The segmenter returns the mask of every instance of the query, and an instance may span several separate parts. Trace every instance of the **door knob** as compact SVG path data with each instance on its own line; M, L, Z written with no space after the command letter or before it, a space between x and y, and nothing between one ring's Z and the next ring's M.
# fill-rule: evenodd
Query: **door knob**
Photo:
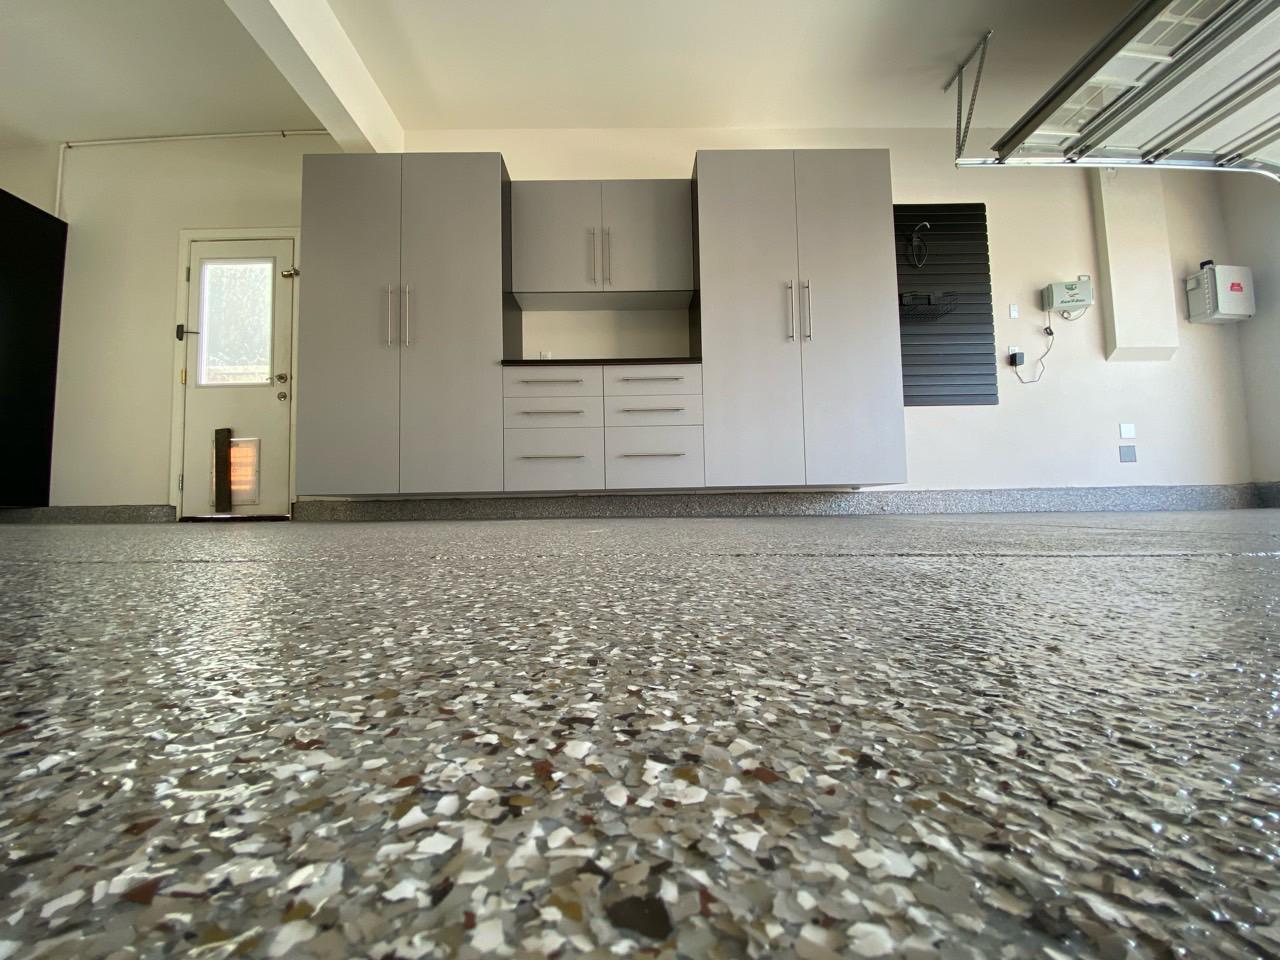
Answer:
M281 391L277 393L277 399L281 401L286 400L288 396L285 391Z
M288 373L276 373L275 378L278 382L283 383L287 382L288 378Z

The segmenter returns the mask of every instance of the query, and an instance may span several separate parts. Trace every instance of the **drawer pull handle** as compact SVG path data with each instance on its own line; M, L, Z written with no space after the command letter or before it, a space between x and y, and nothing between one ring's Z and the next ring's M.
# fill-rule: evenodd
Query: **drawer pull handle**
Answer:
M677 458L687 456L682 452L674 452L672 453L628 453L620 454L624 458Z
M622 382L648 382L661 381L665 382L674 381L681 381L686 378L683 376L625 376L620 378Z
M522 455L519 459L526 460L569 460L584 459L586 455L554 454L552 455Z
M622 408L620 412L627 413L647 413L651 412L658 413L674 413L683 412L688 408L682 406L678 407L656 407L634 408Z
M535 378L533 379L522 379L518 381L523 384L579 384L585 381L581 378Z
M578 409L576 410L523 410L519 412L524 415L577 415L584 414L586 410Z

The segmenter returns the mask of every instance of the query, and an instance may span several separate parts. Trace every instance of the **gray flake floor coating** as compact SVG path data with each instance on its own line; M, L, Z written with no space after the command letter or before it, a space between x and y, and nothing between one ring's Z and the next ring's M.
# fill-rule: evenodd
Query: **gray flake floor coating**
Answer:
M1280 511L1217 513L297 525L0 528L0 899L0 957L468 957L483 956L890 957L1274 957L1280 955L1280 798L1277 723L1280 718Z

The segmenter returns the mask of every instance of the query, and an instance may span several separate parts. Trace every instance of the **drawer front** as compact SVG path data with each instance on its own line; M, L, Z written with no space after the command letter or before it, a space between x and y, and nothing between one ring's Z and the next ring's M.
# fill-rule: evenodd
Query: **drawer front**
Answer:
M606 426L668 426L701 425L703 421L703 399L701 395L635 395L618 397L608 397L604 399L604 421Z
M504 399L504 426L509 429L532 428L599 427L603 425L603 399L599 397L522 397Z
M505 466L504 489L510 491L533 491L599 489L604 488L604 431L600 428L505 429Z
M702 369L700 364L657 364L653 365L612 365L604 367L604 393L608 396L643 395L641 396L702 394Z
M611 489L636 489L670 487L700 487L705 485L703 458L703 430L701 426L676 426L672 427L606 427L606 488Z
M581 396L602 396L602 370L600 366L568 366L529 367L503 367L504 397Z

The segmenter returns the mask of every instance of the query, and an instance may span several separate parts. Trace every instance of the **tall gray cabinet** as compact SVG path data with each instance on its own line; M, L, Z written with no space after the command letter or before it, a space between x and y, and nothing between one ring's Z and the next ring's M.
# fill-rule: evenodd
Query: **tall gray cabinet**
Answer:
M503 483L501 372L504 275L508 254L503 197L507 176L500 154L315 155L304 158L301 258L302 271L297 394L297 490L300 495L471 492L501 491Z
M906 478L905 447L889 156L886 150L748 150L698 152L696 166L701 333L703 354L705 467L707 486L838 486L902 482Z

